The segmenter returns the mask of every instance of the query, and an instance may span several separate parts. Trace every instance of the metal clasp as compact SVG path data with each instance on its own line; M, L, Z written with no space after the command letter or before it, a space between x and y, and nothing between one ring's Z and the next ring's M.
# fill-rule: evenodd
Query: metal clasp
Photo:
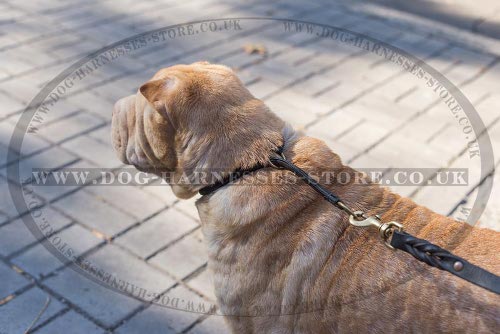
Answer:
M384 242L385 245L391 249L395 249L389 244L389 239L392 235L395 229L399 231L403 231L403 225L397 222L391 221L392 222L383 223L378 215L371 216L361 220L359 220L360 217L364 217L364 213L360 211L355 211L354 215L350 215L349 220L350 224L354 226L360 227L364 227L373 226L377 228L379 235Z

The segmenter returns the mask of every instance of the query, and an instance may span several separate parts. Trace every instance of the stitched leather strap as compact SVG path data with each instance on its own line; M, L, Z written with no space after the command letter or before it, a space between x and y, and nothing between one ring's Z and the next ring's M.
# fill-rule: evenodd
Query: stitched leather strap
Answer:
M298 176L310 186L320 194L321 194L323 198L332 204L336 206L341 201L338 197L329 191L324 188L306 172L289 161L285 159L278 157L271 157L270 159L271 163L284 169L286 169L292 172Z
M429 265L448 272L459 277L493 292L500 294L500 277L497 276L479 267L474 265L460 257L459 257L440 247L431 243L427 240L419 239L405 232L394 231L390 245L397 249L402 250L410 254L417 259Z

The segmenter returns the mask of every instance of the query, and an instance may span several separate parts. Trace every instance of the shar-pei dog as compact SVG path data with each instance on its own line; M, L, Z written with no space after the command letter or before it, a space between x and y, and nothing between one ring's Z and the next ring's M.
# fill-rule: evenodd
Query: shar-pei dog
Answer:
M118 101L113 109L112 126L113 145L121 161L142 170L164 176L177 198L188 199L210 184L210 178L204 178L205 182L182 182L201 171L216 171L223 176L239 171L251 171L214 191L199 198L196 203L208 252L208 265L213 277L218 305L234 333L271 333L448 332L494 333L500 330L500 297L494 293L418 261L405 252L391 250L379 240L376 230L351 226L346 214L326 201L313 189L288 170L274 168L269 159L281 148L285 158L313 176L331 170L350 174L355 173L322 141L295 131L250 93L230 68L205 62L198 62L188 65L177 65L160 70L134 94ZM396 221L403 224L407 232L438 245L495 274L500 274L500 233L475 227L435 213L374 183L362 184L330 182L324 186L341 198L343 202L370 215L380 215L382 221Z

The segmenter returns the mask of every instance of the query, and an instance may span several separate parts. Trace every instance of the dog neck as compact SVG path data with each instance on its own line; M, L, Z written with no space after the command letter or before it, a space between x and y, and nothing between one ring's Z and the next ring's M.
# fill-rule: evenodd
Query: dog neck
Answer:
M214 113L214 120L206 124L198 124L196 128L191 128L185 131L186 135L178 139L178 152L182 152L179 156L177 170L189 179L195 181L188 184L177 184L175 179L171 182L174 193L181 198L189 198L201 189L216 182L199 183L196 177L204 173L210 174L215 173L225 178L236 170L248 170L255 166L268 164L269 156L283 145L284 135L293 132L289 126L270 111L260 100L253 99L248 101L242 106L230 108L223 113Z

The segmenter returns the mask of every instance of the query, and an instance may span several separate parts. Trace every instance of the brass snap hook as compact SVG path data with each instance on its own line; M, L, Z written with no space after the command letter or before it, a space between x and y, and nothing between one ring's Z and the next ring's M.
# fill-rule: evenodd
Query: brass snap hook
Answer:
M373 226L377 228L379 235L384 242L385 245L391 249L395 249L389 244L389 238L392 236L394 229L401 231L403 230L403 225L399 223L393 221L386 223L381 222L380 216L377 215L371 216L362 220L357 219L363 214L360 210L353 213L355 214L349 217L349 221L351 225L359 227L364 227Z

